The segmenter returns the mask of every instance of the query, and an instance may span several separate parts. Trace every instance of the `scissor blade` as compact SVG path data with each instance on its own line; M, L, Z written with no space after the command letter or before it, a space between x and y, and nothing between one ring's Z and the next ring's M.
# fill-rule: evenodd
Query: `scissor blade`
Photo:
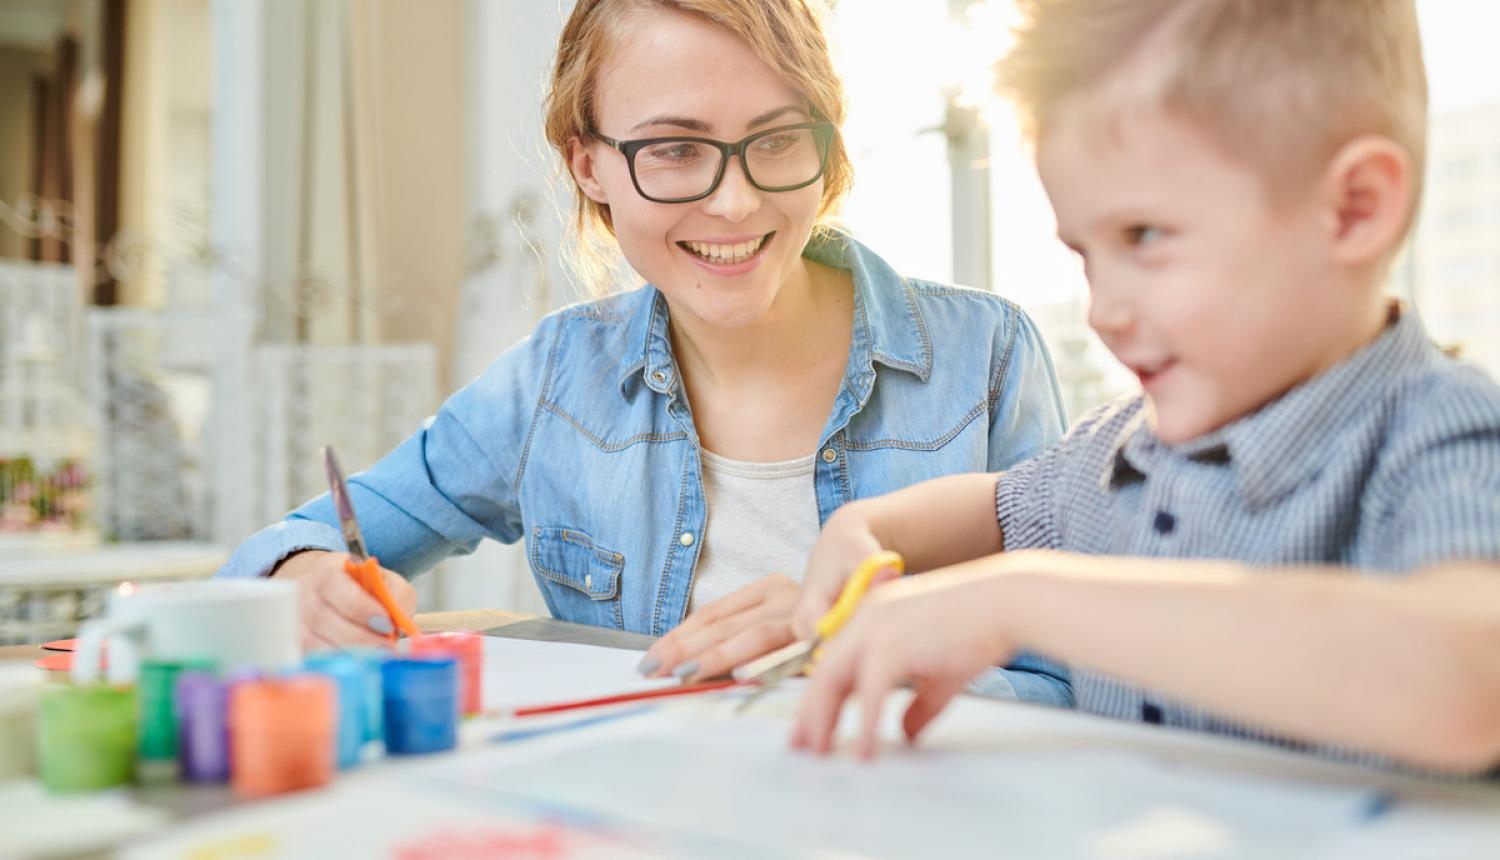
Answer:
M341 531L350 555L356 561L363 561L368 555L354 512L344 475L331 446L324 446L323 452L332 500L340 523Z
M814 643L810 641L797 641L734 669L731 674L734 679L742 683L755 682L765 682L773 672L811 653Z
M814 642L799 642L794 645L799 646L793 654L758 675L756 689L742 701L735 711L736 714L744 713L760 698L787 678L801 673L810 661ZM782 649L766 657L777 656L789 649Z

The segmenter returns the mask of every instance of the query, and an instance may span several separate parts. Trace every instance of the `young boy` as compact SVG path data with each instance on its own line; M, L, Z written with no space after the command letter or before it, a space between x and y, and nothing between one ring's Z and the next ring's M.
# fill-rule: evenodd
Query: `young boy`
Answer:
M978 671L1024 649L1070 663L1077 708L1127 719L1311 745L1326 753L1463 772L1483 771L1500 761L1500 389L1480 372L1446 358L1429 342L1412 310L1382 297L1381 282L1413 219L1424 159L1426 84L1413 0L1034 0L1001 77L1029 120L1038 166L1065 243L1081 256L1091 288L1090 326L1139 378L1144 392L1085 417L1049 452L999 475L952 476L842 508L828 523L813 552L795 626L805 635L857 563L876 547L902 552L912 570L947 569L880 587L828 647L803 704L792 744L826 753L842 702L854 696L864 709L858 753L873 754L880 701L902 681L917 688L903 726L912 739Z

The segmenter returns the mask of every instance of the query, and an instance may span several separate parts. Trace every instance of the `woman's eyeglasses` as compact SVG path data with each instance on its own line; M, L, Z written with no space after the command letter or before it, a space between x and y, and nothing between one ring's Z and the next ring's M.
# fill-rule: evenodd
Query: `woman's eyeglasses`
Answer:
M836 128L832 122L817 121L778 127L755 133L733 144L699 137L663 137L624 141L612 139L596 132L592 136L625 155L635 188L644 199L661 203L685 203L711 196L722 181L729 158L738 154L746 177L752 186L764 192L786 192L811 185L823 175Z

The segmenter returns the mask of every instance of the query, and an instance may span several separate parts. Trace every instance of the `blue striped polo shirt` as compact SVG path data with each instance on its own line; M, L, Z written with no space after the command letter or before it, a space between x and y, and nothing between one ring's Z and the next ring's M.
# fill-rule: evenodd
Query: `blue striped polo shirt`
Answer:
M1234 560L1273 574L1277 567L1316 565L1346 566L1351 575L1397 576L1447 561L1500 560L1500 387L1481 370L1446 356L1431 343L1415 314L1393 305L1392 320L1378 338L1355 354L1241 419L1184 444L1166 445L1152 435L1142 394L1116 402L1087 415L1047 452L1000 475L996 509L1007 549L1041 548L1122 556ZM1082 667L1071 671L1077 708L1115 717L1301 746ZM1332 757L1378 763L1370 757L1332 749L1317 750Z

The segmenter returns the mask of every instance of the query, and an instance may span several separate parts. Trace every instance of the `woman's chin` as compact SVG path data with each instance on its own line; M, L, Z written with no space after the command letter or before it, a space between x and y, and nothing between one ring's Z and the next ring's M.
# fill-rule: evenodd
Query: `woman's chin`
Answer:
M691 295L681 297L667 293L668 304L680 314L689 315L705 325L718 329L731 330L752 326L765 319L774 301L775 295L758 291L728 290L705 284L697 284Z

